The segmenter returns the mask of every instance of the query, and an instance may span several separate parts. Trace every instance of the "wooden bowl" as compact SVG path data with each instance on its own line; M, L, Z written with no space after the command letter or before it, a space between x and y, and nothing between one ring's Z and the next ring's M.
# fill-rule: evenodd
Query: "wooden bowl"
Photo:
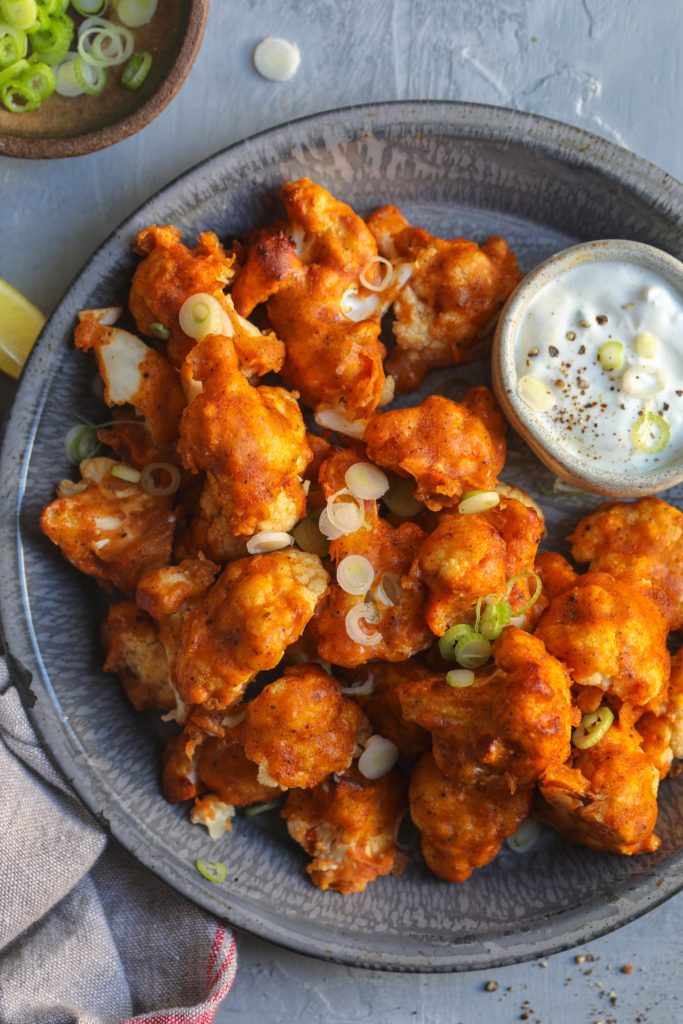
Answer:
M523 401L518 392L517 343L524 315L536 296L563 273L580 265L610 261L632 263L654 272L683 297L683 264L667 253L650 245L628 240L609 239L581 243L551 256L525 277L507 302L500 316L494 338L492 354L492 376L494 391L508 421L545 465L562 480L582 490L618 498L637 497L665 490L683 481L683 456L674 450L663 457L656 467L646 470L638 467L626 457L620 470L611 469L599 460L582 457L565 441L566 433Z
M54 158L80 155L107 147L138 131L157 116L178 92L192 66L200 46L208 14L209 0L163 0L150 23L134 30L136 50L148 50L153 58L149 74L138 90L127 89L120 82L120 75L110 74L106 87L96 96L82 95L68 99L55 93L35 111L13 115L0 104L0 155L28 158Z

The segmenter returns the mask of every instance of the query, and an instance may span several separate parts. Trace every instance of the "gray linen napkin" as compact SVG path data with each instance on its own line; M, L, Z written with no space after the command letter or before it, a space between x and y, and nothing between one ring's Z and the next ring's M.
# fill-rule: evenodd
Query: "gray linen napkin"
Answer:
M232 984L236 968L235 942L230 931L157 880L105 835L99 825L68 788L39 745L9 677L5 662L0 658L0 1024L113 1024L126 1020L207 1024Z

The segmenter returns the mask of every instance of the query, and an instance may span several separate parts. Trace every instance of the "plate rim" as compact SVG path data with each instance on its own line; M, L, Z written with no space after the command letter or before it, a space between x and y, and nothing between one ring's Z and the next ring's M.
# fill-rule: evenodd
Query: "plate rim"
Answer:
M329 129L334 120L339 130L352 125L355 129L343 137L349 142L367 128L383 129L385 136L393 125L410 125L430 131L445 127L454 136L493 139L518 131L512 142L528 145L560 160L600 171L650 202L674 224L683 227L683 187L675 178L628 150L585 130L531 113L494 106L443 100L391 101L338 108L302 117L260 132L224 148L186 170L144 200L97 247L71 283L45 325L22 374L15 398L5 422L0 451L0 487L6 512L0 524L0 554L18 575L15 584L9 572L0 579L0 627L12 674L32 723L51 759L113 838L172 888L218 917L226 917L209 890L196 885L191 895L162 866L121 837L121 823L105 820L93 805L91 787L70 776L55 752L53 710L44 706L33 691L41 681L46 696L60 706L47 674L43 671L37 646L30 642L32 627L22 603L28 600L21 571L21 529L19 520L33 441L52 380L64 351L65 330L59 328L60 320L72 322L76 293L89 286L89 269L100 253L120 246L127 227L156 201L163 202L182 183L186 185L227 161L239 166L240 154L264 141L275 144L307 129L309 139L317 127ZM614 909L599 922L586 921L586 905L550 913L552 935L535 944L524 925L516 929L517 940L485 960L480 953L471 961L447 953L423 963L394 954L390 960L377 949L370 960L352 948L354 939L334 937L336 949L322 948L289 928L231 906L229 921L258 937L303 954L351 965L387 970L431 972L465 971L502 966L558 952L612 931L660 905L683 887L683 869L669 887L656 878L671 868L683 867L682 849L647 875L633 875L613 890ZM618 900L639 890L628 913L618 909ZM32 375L31 368L44 359L45 370ZM13 438L18 429L29 424L19 443ZM49 341L54 330L56 343Z

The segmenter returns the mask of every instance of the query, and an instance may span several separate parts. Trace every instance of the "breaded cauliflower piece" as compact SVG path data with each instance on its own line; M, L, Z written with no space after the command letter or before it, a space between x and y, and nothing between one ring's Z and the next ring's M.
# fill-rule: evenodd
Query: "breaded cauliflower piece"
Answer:
M318 665L299 665L286 668L283 677L265 687L261 694L245 705L245 719L240 732L247 756L259 766L259 781L285 789L314 787L334 771L340 773L348 769L357 746L357 735L362 726L366 739L370 731L357 704L342 695L339 683Z
M549 602L575 584L578 578L578 574L566 559L559 552L545 551L537 554L535 561L535 570L541 579L543 594Z
M387 363L387 370L395 377L399 393L418 388L431 369L470 361L484 355L489 349L494 325L501 308L522 277L515 256L501 237L489 237L482 247L466 239L441 240L416 227L412 227L395 206L384 206L374 212L367 221L382 255L391 259L402 257L412 261L414 268L411 278L399 293L394 304L396 346Z
M40 520L41 530L61 549L64 556L80 571L95 578L105 589L133 590L141 573L148 568L165 564L169 561L177 513L172 504L172 497L151 497L138 483L132 483L112 475L116 462L110 458L99 457L85 460L80 465L82 479L77 485L65 479L58 489L59 497L44 508Z
M134 600L123 600L111 606L101 628L100 634L106 657L103 670L117 675L129 700L136 710L154 709L171 710L176 704L174 690L171 684L168 661L164 645L160 641L156 625L147 613L138 607Z
M200 502L204 515L221 516L232 534L248 536L264 530L287 531L305 514L306 495L301 477L312 455L306 440L306 430L296 398L284 389L275 387L253 387L239 371L233 345L230 339L209 336L195 346L185 363L182 373L195 382L200 382L201 390L192 400L183 413L180 429L179 453L186 468L207 473L207 502L203 493Z
M357 283L360 274L377 255L376 245L364 222L345 203L338 201L322 188L305 178L284 185L281 193L289 223L255 232L247 241L246 260L238 271L232 293L237 311L247 317L256 305L266 301L270 323L287 348L282 374L287 386L299 392L303 402L316 410L341 409L350 420L367 418L379 404L386 386L382 361L386 352L380 340L379 317L352 320L342 310L342 298L349 288Z
M655 701L659 714L646 708L644 713L637 718L636 729L641 736L643 749L647 756L658 766L661 779L669 774L676 775L680 773L680 765L673 765L673 759L683 759L683 647L672 657L670 678L664 701Z
M75 346L82 351L94 351L101 377L104 383L104 400L109 407L131 405L142 414L149 425L152 441L159 445L171 443L177 440L180 418L186 401L177 371L165 357L131 333L114 326L107 326L88 316L80 320L75 332Z
M404 477L413 477L416 482L415 497L435 512L456 505L464 493L474 490L492 490L505 461L504 429L494 439L481 418L463 403L458 403L439 395L431 395L416 407L397 409L376 415L367 425L364 436L370 461Z
M506 838L514 833L529 812L532 791L530 787L518 788L512 795L503 780L493 779L484 786L472 785L456 776L445 777L431 753L427 752L419 759L411 774L409 792L411 818L420 831L422 852L428 867L437 877L453 882L462 882L469 878L474 869L488 864L497 854Z
M632 502L611 501L603 504L579 522L568 539L572 544L572 556L578 563L589 562L589 571L606 573L618 580L624 580L651 598L656 604L672 631L683 627L683 513L657 497L647 496Z
M237 703L247 685L259 671L274 668L283 656L285 649L299 637L313 614L317 603L326 590L328 577L317 556L294 550L287 550L252 556L234 561L227 566L196 609L184 621L180 632L176 664L177 686L182 699L192 704L205 703L208 709L227 708Z
M571 765L550 765L539 781L539 797L534 804L534 813L567 839L600 850L630 855L651 852L659 847L660 841L653 833L657 816L658 769L641 750L638 734L615 722L600 741L589 749L575 752Z
M536 635L553 655L565 662L575 683L599 689L630 705L642 706L652 701L663 698L669 678L670 660L666 645L667 626L654 602L625 581L617 581L605 573L592 572L578 577L574 584L554 598L538 623Z
M151 324L160 324L170 332L166 348L169 359L179 368L195 343L179 326L179 312L186 299L198 293L210 294L221 304L233 328L233 339L241 371L248 377L280 370L284 356L284 345L272 332L263 333L236 314L232 300L223 290L234 276L234 254L226 254L214 232L203 232L192 249L180 242L180 232L172 226L153 226L138 233L135 251L144 257L134 273L128 304L141 334L150 338L159 336Z
M429 733L415 722L404 718L398 691L399 685L434 677L434 671L414 657L403 662L393 663L378 660L367 663L353 673L348 673L350 683L356 686L369 681L372 687L371 694L353 696L369 719L374 731L397 745L401 758L410 761L429 748L431 741Z
M407 859L396 848L395 834L406 805L406 784L401 774L394 770L376 780L368 780L354 767L342 775L333 775L313 789L289 791L282 813L291 836L313 859L306 869L314 884L322 890L335 890L343 894L364 891L368 883L388 874L400 874Z
M534 509L513 498L502 497L497 507L482 513L445 515L420 547L405 583L409 587L425 583L429 591L425 616L432 631L441 637L449 626L463 622L474 623L478 599L492 596L499 600L507 599L514 613L526 607L535 590L533 575L534 561L543 527Z
M441 771L449 777L454 776L470 785L486 782L493 777L505 780L510 792L532 785L547 766L566 761L570 754L571 729L580 719L571 704L570 679L563 664L547 652L539 638L513 626L507 626L493 645L494 665L477 670L474 683L464 689L448 686L443 675L399 686L398 693L405 719L416 722L432 733L434 757Z

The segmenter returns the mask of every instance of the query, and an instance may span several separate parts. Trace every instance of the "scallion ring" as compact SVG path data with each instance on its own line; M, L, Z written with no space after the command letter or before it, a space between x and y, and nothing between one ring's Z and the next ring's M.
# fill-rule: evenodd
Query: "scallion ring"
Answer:
M602 705L600 708L583 716L579 727L573 730L572 741L577 748L583 750L591 748L603 738L610 728L614 720L614 715L611 709L606 705Z
M484 664L489 660L491 653L491 645L488 639L478 634L472 636L463 638L456 644L454 653L456 661L461 667L471 669L476 668Z
M35 62L21 75L21 80L26 82L30 87L36 91L40 102L48 98L55 90L55 76L51 67L47 64L43 62Z
M361 622L372 625L379 623L379 614L375 606L369 603L360 603L353 606L347 613L345 619L345 628L350 639L355 643L365 646L373 646L381 642L382 634L376 630L369 632L361 626Z
M487 639L492 640L498 637L504 628L510 621L512 617L512 611L508 602L504 600L499 602L492 602L484 605L478 627L479 633Z
M141 472L133 467L123 464L117 464L111 468L111 475L131 483L138 483L140 480Z
M153 335L161 340L167 340L170 336L170 329L160 322L156 321L149 324L149 330Z
M534 845L540 834L540 826L534 819L529 817L524 820L518 827L514 834L507 839L507 844L510 849L519 854L527 852Z
M20 113L35 110L40 106L41 101L38 92L33 88L21 76L10 80L0 87L0 100L7 110L13 113Z
M350 492L354 497L365 500L376 500L383 496L389 488L389 482L385 473L374 464L363 462L354 463L345 473L345 482Z
M99 448L99 442L97 436L97 428L90 424L77 424L70 429L65 436L64 447L67 459L77 465L82 461L92 457Z
M364 596L371 588L374 581L375 571L370 561L362 555L356 555L352 554L345 557L338 563L336 576L338 585L347 593L356 596Z
M307 516L303 519L293 528L292 532L295 541L301 550L324 557L329 553L329 540L324 536L319 527L318 522L319 517L314 513Z
M534 593L526 604L520 609L514 612L515 616L519 616L524 614L530 610L535 604L540 596L542 589L542 582L540 576L532 570L514 575L508 580L506 593L506 597L509 597L515 585L519 580L531 578L535 580L535 588Z
M79 56L74 53L70 53L55 67L55 91L60 95L68 97L72 97L83 94L83 90L76 79L74 72L74 65Z
M71 18L63 14L58 14L51 17L48 22L29 34L29 39L34 55L49 64L57 64L64 58L68 51L74 34L74 24Z
M476 636L476 633L472 626L462 623L449 627L441 638L439 638L439 651L442 658L449 660L455 660L455 650L458 643L465 638L472 638Z
M75 58L73 69L74 78L84 92L89 95L97 95L102 91L106 83L107 77L106 71L104 67L97 66L87 62L80 55Z
M151 54L147 51L140 51L131 56L123 69L121 81L124 86L132 90L138 89L144 82L149 72L152 62Z
M293 544L295 539L289 533L282 531L262 531L250 537L246 545L248 554L257 554L271 552L277 550L281 550Z
M368 696L372 694L374 689L374 685L372 676L369 676L366 680L352 684L351 686L341 686L340 689L342 694L353 697L358 696Z
M24 71L30 67L29 61L22 58L0 71L0 89L9 82L19 77Z
M5 23L0 23L0 68L5 68L26 56L28 45L26 33Z
M643 454L656 454L664 450L670 442L671 430L669 423L661 416L648 411L641 414L636 420L631 430L630 436L633 445L637 452Z
M163 462L150 462L141 472L140 483L146 493L153 497L161 497L170 495L176 492L180 486L181 476L179 469L172 464ZM159 475L166 476L166 483L156 482Z
M71 3L76 12L84 17L102 14L107 6L108 0L71 0Z
M415 480L411 478L400 478L390 486L386 493L381 498L392 513L402 517L413 517L424 511L425 507L419 500L414 497Z
M251 817L277 809L282 806L282 799L277 799L267 803L256 803L249 806L245 809L244 813L246 817Z
M487 511L497 506L500 502L500 495L495 491L476 490L465 494L458 505L458 510L460 514L475 514Z
M123 24L131 28L136 28L148 23L153 17L156 11L158 0L114 0L114 6L117 16Z
M223 881L226 877L226 866L221 862L211 862L202 858L198 858L195 862L195 866L200 873L210 881L218 883Z
M598 358L604 369L609 370L617 369L622 365L624 345L617 341L609 341L601 345L598 351Z
M195 340L200 340L209 335L232 336L232 327L229 333L226 327L227 316L222 306L215 296L205 293L195 293L187 298L183 303L179 312L179 321L182 331L187 335Z
M475 673L469 669L452 669L446 675L446 683L453 688L466 688L472 685L475 680Z
M0 16L12 27L22 31L28 30L36 23L38 16L38 8L35 0L0 0Z
M358 761L358 770L367 779L374 780L386 775L396 764L399 754L398 747L390 740L379 735L373 735L367 741L366 748Z
M389 260L381 256L375 256L370 259L363 268L360 273L359 278L360 283L367 289L374 292L383 292L391 283L394 276L393 266ZM381 268L382 272L379 282L371 281L369 276Z

